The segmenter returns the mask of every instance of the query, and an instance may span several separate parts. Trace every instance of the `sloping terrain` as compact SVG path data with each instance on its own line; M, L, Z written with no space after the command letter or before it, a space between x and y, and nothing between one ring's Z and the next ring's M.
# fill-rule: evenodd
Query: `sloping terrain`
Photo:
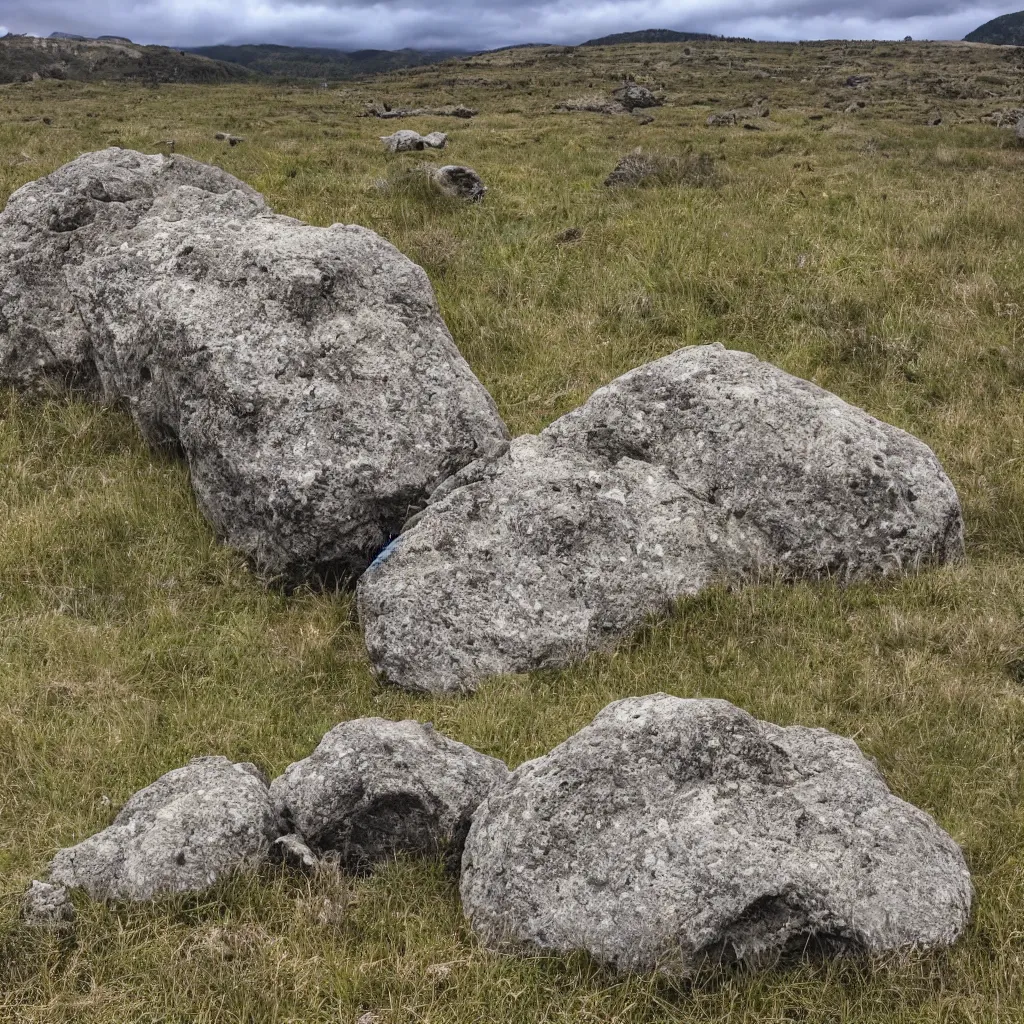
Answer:
M368 49L350 52L329 48L313 48L263 44L248 45L219 45L193 48L188 51L214 60L233 63L266 75L281 77L317 79L331 81L344 80L407 67L438 63L458 54L461 51L422 51L413 49L389 50Z
M686 345L717 343L750 352L923 439L937 454L964 503L966 561L883 584L775 583L703 593L616 650L569 668L503 677L469 699L403 694L374 682L349 592L278 591L215 538L199 513L183 466L146 448L126 411L58 397L32 399L0 390L0 1019L44 1024L170 1021L404 1024L1020 1024L1024 1010L1024 208L1018 201L1024 154L1012 130L1024 101L1023 51L953 43L690 43L520 48L320 88L263 81L209 87L34 81L0 88L0 199L84 152L113 144L156 153L173 137L177 151L220 166L260 190L277 211L315 224L360 223L380 233L427 270L451 334L515 435L539 431L623 372ZM441 864L398 860L365 879L328 869L308 878L279 868L234 877L201 896L167 896L148 906L79 903L75 942L30 933L17 922L19 895L56 852L108 826L128 796L194 756L219 754L278 775L341 721L369 715L432 721L444 734L515 766L552 750L616 698L657 693L727 699L763 721L825 728L856 740L897 796L927 811L963 848L977 894L967 935L946 954L819 962L810 956L760 971L719 969L685 986L609 974L586 960L499 956L478 947ZM436 200L407 171L426 154L389 154L379 139L394 126L360 114L374 100L409 109L463 103L481 111L474 119L409 118L402 127L450 134L435 162L471 165L490 187L478 205ZM554 113L561 100L611 94L628 75L666 97L649 124L629 114ZM637 148L716 172L605 188L608 172ZM221 130L246 139L233 148L213 138Z
M48 38L8 35L0 38L0 84L40 79L88 81L135 81L149 84L180 83L220 83L247 79L251 75L246 69L194 54L159 46L143 46L117 39L91 40L55 37Z
M1019 46L1024 45L1024 11L1007 14L994 18L980 26L964 37L966 41L1002 45L1010 45Z
M588 46L603 46L629 44L640 44L682 42L722 39L723 37L706 33L679 31L664 29L648 29L614 34L589 40L579 45Z

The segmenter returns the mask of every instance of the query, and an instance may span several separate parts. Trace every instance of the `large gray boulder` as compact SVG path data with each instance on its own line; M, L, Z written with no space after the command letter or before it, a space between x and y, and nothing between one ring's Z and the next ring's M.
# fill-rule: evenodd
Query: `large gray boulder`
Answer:
M817 387L746 354L714 345L685 349L619 377L536 437L518 437L503 456L471 465L438 488L429 505L377 559L358 583L358 607L371 660L383 680L412 690L469 691L488 675L561 666L612 645L678 599L716 582L736 585L765 574L846 581L906 572L961 556L963 521L955 490L928 446Z
M300 836L314 855L336 857L347 870L363 873L401 853L430 857L443 856L457 865L473 813L490 790L509 776L504 763L437 733L430 724L370 718L344 722L327 733L311 756L293 764L270 785L275 812Z
M197 171L193 181L153 193L150 179L167 159L113 151L84 158L56 173L50 191L90 190L105 161L120 174L137 158L146 202L119 214L113 198L101 204L105 227L71 216L59 231L37 221L24 228L25 242L59 285L61 307L50 303L51 335L17 329L0 336L0 381L24 385L28 367L79 366L78 376L93 377L106 400L124 403L149 443L180 452L188 462L199 507L221 537L251 557L263 571L287 583L357 576L442 480L507 438L493 401L458 352L439 314L426 273L377 235L358 226L311 227L268 211L261 197L244 186L229 189L215 174L211 188ZM4 216L10 221L39 202L31 188L15 194ZM65 260L66 239L81 229L87 236L73 241L76 259ZM18 284L0 267L0 294ZM50 337L60 338L60 358L51 358Z
M218 756L195 758L184 767L171 771L131 797L109 827L73 847L58 851L49 867L50 883L84 890L96 900L150 900L158 894L202 890L242 866L256 866L267 860L270 847L282 830L271 805L267 783L255 766Z
M261 198L247 185L222 170L182 156L149 155L113 148L85 155L13 193L0 217L0 383L38 391L56 383L91 393L99 389L89 332L81 321L74 296L67 290L67 269L78 266L99 248L121 243L118 236L139 224L159 197L184 186L215 194L237 191L248 197L255 209L266 210Z
M489 947L564 952L581 950L619 970L688 975L709 961L763 964L789 953L862 953L949 946L965 931L973 890L960 848L927 814L892 795L881 776L852 741L819 729L774 726L720 700L685 700L660 694L611 703L592 723L545 756L523 765L478 808L465 846L461 892L465 912L477 936Z

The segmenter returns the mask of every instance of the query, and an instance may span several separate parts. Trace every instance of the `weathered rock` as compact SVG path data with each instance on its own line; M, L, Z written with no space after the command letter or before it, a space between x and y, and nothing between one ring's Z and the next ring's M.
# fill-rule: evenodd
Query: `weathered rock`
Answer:
M721 127L735 125L740 119L735 111L726 111L728 112L713 113L708 116L705 124L709 127Z
M1024 117L1023 117L1017 121L1014 131L1015 137L1019 145L1020 144L1024 144Z
M428 148L443 149L447 142L447 134L439 132L432 132L425 136L411 130L401 130L389 136L382 136L381 140L389 151L393 153L412 151L422 151Z
M626 107L620 102L601 95L594 95L569 99L559 102L555 107L555 112L562 113L591 112L605 114L623 114L628 112Z
M383 119L393 119L417 116L441 116L467 119L477 116L478 110L461 104L444 106L436 108L392 109L387 103L374 102L367 105L365 111L359 116L371 116Z
M635 83L626 83L612 94L617 101L629 112L642 108L650 108L660 106L664 103L663 98L654 94L648 87Z
M50 882L84 890L95 900L150 900L158 894L202 890L236 869L265 862L272 842L282 830L272 808L266 781L254 766L217 756L192 759L187 766L169 772L130 798L109 827L75 846L59 851L49 866Z
M365 573L358 585L359 613L372 663L385 682L430 691L471 690L488 675L562 666L612 645L679 598L719 581L736 585L764 573L845 581L888 575L955 558L962 554L962 519L956 491L926 445L817 387L744 353L714 345L681 350L618 378L537 436L519 437L503 457L479 461L452 477Z
M307 873L314 873L320 866L320 860L307 845L301 836L296 833L290 833L281 836L275 840L270 851L270 858L273 862L283 864L290 868Z
M102 246L118 246L122 235L146 216L158 198L186 186L217 194L239 191L257 208L265 209L262 198L248 186L222 170L182 156L145 155L127 150L109 149L81 156L46 177L24 185L11 196L0 218L0 383L34 390L53 382L96 393L99 382L94 363L92 341L66 283L66 269L79 265Z
M704 964L735 961L762 965L786 954L879 952L950 946L968 923L972 894L970 878L959 847L927 814L895 797L853 741L820 729L776 727L720 700L685 700L662 694L613 702L588 726L547 755L523 765L478 808L466 842L461 889L464 910L477 936L489 947L566 952L580 950L617 969L688 976Z
M468 167L456 165L446 165L430 169L430 180L436 188L446 195L468 201L480 201L488 189L476 171Z
M33 880L22 899L21 912L21 919L29 927L47 931L61 932L71 929L74 925L76 914L70 895L65 887Z
M144 213L110 211L118 202L106 199L102 213L117 228L96 233L92 222L73 213L59 233L39 222L33 192L17 192L4 217L27 207L25 245L45 257L44 303L50 309L50 335L19 325L0 338L0 366L13 367L2 376L18 384L54 363L77 366L80 377L97 378L106 399L126 404L147 441L185 455L200 508L221 537L250 556L262 570L288 583L320 578L347 580L359 574L439 482L507 437L492 400L457 351L438 311L426 273L377 235L359 226L312 227L268 212L261 197L243 185L230 191L205 188L198 172L196 184L147 195ZM119 169L133 158L147 171L171 160L112 152L105 159ZM94 161L81 158L84 185L65 167L56 177L85 192ZM81 218L87 237L64 243ZM78 258L61 263L67 244L73 244ZM12 290L22 278L9 275Z
M275 811L300 835L315 855L334 854L346 869L362 873L400 853L428 856L459 856L473 812L493 786L507 779L508 771L503 763L438 734L429 724L371 718L342 723L328 732L311 756L293 764L270 785Z

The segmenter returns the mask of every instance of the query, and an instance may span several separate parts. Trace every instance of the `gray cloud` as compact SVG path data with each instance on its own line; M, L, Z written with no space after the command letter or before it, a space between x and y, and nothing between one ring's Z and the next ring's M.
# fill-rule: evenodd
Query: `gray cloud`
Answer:
M577 43L594 36L649 27L673 28L765 39L896 39L909 34L917 38L956 39L1004 10L979 7L954 0L815 0L724 0L714 4L699 0L563 0L545 3L538 0L88 0L0 0L0 28L44 36L55 30L87 35L118 34L140 42L174 45L257 42L334 46L344 49L414 47L490 48L524 42Z

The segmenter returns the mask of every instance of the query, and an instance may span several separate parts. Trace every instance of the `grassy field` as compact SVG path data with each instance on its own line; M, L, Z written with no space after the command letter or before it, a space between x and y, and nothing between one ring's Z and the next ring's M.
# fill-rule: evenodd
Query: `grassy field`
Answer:
M1024 104L1024 63L1016 50L936 44L766 46L704 43L639 47L515 50L323 90L252 86L142 88L46 82L0 88L0 197L85 151L114 144L152 152L174 137L177 151L219 164L264 192L279 211L319 224L354 221L377 230L427 269L454 337L515 433L539 429L619 373L684 345L716 341L753 352L922 437L935 449L964 499L967 562L884 586L770 586L701 595L618 651L569 670L494 680L471 699L431 699L382 690L372 682L349 594L276 593L214 539L196 511L183 467L147 452L124 413L60 399L33 402L0 390L0 1020L42 1022L492 1022L1008 1024L1024 1021L1024 516L1024 148L981 116ZM462 919L455 887L437 865L400 862L370 879L241 875L205 894L115 908L81 902L75 941L30 934L16 923L20 893L56 851L105 826L131 793L192 756L217 752L276 772L308 753L331 725L355 716L415 717L514 765L552 748L614 698L657 691L728 699L766 720L822 726L856 738L900 796L928 810L964 847L978 894L968 937L946 954L707 975L684 987L610 975L581 960L505 958L477 948ZM433 201L402 174L420 155L386 156L377 138L400 127L450 130L451 146L436 161L471 164L491 187L480 206ZM714 156L718 185L604 189L602 179L636 145L669 157ZM663 88L668 100L648 126L625 116L551 113L556 101L613 89L625 73ZM372 99L416 107L462 101L482 111L473 121L356 119ZM766 98L771 110L757 130L705 127L706 116ZM233 150L212 141L217 129L247 137ZM874 76L858 89L843 84L852 74Z

